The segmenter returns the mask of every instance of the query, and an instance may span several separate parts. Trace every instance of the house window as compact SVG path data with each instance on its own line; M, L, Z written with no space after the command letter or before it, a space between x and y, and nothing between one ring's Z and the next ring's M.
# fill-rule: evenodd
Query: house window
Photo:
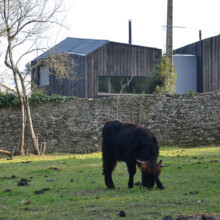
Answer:
M143 94L147 92L147 88L148 78L146 77L133 77L132 80L131 77L117 77L113 76L115 77L98 77L98 93L103 94L101 93L118 94L121 92L123 85L126 85L129 81L131 79L129 85L125 87L125 88L122 92L122 93L133 94Z
M110 77L99 77L98 80L98 88L99 92L104 93L109 93L109 90L110 86L109 88Z
M49 67L43 66L45 67L41 67L40 70L40 86L48 86L49 84Z
M129 81L126 81L127 77L110 77L110 93L120 93L121 90L123 85L127 83Z

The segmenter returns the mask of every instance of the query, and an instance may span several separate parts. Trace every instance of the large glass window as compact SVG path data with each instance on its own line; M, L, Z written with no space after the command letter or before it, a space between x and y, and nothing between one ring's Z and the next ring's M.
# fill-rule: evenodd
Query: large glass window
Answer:
M110 77L110 83L111 93L120 93L124 85L126 85L129 81L130 78L128 77ZM126 91L122 91L125 92L127 93L127 89Z
M131 77L117 77L113 76L115 77L98 77L98 92L101 93L107 93L116 94L121 92L122 90L122 93L138 94L142 94L147 93L147 88L148 78L146 77L132 77L132 80Z
M98 80L98 84L99 92L104 93L108 93L109 91L109 77L99 77Z

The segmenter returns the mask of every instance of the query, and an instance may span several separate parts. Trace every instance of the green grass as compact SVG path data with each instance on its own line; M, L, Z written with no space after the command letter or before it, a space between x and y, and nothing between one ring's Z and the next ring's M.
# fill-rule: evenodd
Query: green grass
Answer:
M161 219L165 216L169 216L176 217L182 215L186 216L206 214L211 215L216 214L220 214L220 147L203 147L199 148L161 148L160 153L160 157L167 166L162 172L160 178L165 187L165 190L160 190L155 187L152 191L146 190L140 186L136 186L132 189L127 188L128 175L125 163L118 163L116 169L113 174L116 190L107 190L104 184L104 179L102 175L102 164L101 153L96 153L84 155L59 154L53 155L38 156L16 157L12 160L6 160L6 157L0 159L0 219L92 219L119 219L119 212L122 210L126 212L126 219L150 219L154 220ZM27 186L16 186L22 177L30 180ZM42 194L35 194L35 190L40 190L45 188L51 188ZM141 180L140 172L138 169L135 178L135 183ZM17 178L10 178L13 174ZM28 161L32 162L23 163Z

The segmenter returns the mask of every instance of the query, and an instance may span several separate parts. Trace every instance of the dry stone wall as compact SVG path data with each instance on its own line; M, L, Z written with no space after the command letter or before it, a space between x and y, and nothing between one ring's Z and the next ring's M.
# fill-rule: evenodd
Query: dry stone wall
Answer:
M121 96L119 102L119 108L117 108L118 104L118 97L111 97L95 99L83 99L71 100L64 103L49 103L32 106L32 114L34 127L39 139L39 143L47 142L47 153L55 152L84 153L99 151L101 147L101 131L105 121L117 119L117 109L118 111L119 120L143 124L152 130L155 134L158 140L160 146L193 146L213 144L220 144L220 90L212 93L177 95L150 95L128 96ZM14 148L18 151L20 130L20 113L19 108L0 108L0 149L12 151ZM31 142L28 136L28 131L26 128L26 150L32 152Z

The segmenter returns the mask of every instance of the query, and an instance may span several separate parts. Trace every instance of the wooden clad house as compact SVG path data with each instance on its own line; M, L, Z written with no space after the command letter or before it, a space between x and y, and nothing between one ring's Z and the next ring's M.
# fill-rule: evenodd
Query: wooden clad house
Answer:
M197 58L197 91L200 92L209 92L220 89L220 35L213 37L199 41L195 43L174 50L173 54L186 54L195 55Z
M42 60L48 58L48 55L52 50L54 54L68 54L68 59L73 59L75 64L70 74L75 75L74 79L64 79L61 83L57 80L54 74L49 74L48 67L41 64L34 69L37 71L32 71L32 78L35 84L39 87L45 88L45 92L50 95L57 94L68 96L73 96L91 98L119 93L119 87L121 87L121 82L126 78L132 77L137 81L136 86L138 86L138 80L150 74L154 67L158 62L162 53L161 49L152 48L108 41L109 40L80 39L78 38L66 38L49 51L43 54L31 62L32 66L36 64L38 60ZM140 89L132 89L133 92L137 91L140 93Z

